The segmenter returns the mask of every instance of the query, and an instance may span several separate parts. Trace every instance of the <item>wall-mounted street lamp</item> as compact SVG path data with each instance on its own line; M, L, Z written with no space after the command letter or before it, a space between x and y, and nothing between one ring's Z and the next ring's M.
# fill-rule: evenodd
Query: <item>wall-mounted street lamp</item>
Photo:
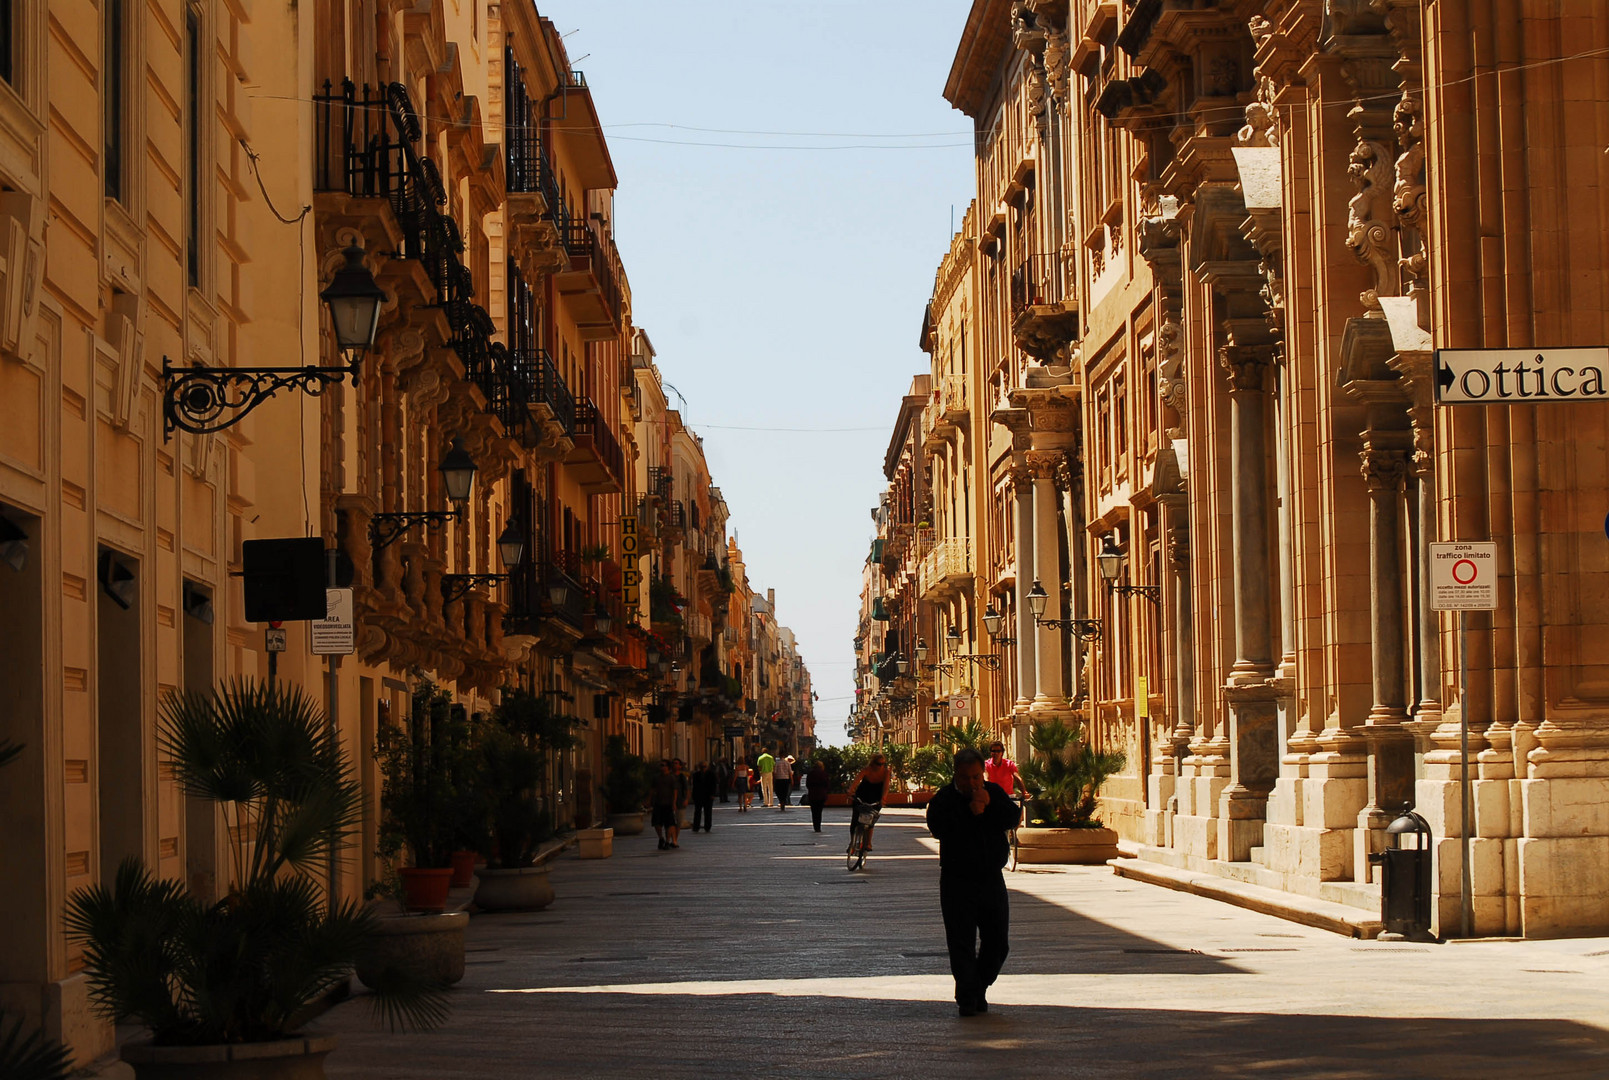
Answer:
M926 663L929 653L929 649L924 639L918 638L914 652L918 663Z
M319 295L329 309L338 347L345 362L342 366L260 367L209 368L198 364L176 368L167 357L162 360L164 439L177 429L202 435L228 429L281 389L294 388L316 396L349 376L356 387L363 355L373 345L381 311L388 298L363 263L363 250L351 245L344 253L347 261Z
M1102 549L1097 556L1097 566L1099 573L1111 592L1121 596L1140 595L1158 607L1161 603L1161 591L1159 586L1141 586L1125 584L1115 584L1122 571L1122 553L1113 545L1110 535L1104 539Z
M462 598L470 589L483 585L491 585L509 578L511 573L522 561L525 550L525 540L521 531L510 521L497 539L497 547L500 560L506 571L500 574L452 574L442 575L441 584L444 600L450 602Z
M1049 597L1039 580L1035 579L1026 599L1036 625L1043 628L1069 630L1081 640L1089 641L1098 640L1102 634L1101 621L1094 619L1043 619L1042 615L1047 604Z
M447 498L452 505L451 510L380 513L372 515L369 522L369 539L374 550L382 550L413 528L421 525L434 530L449 521L461 518L464 507L468 502L477 468L475 462L463 448L461 440L456 437L438 465Z
M909 661L902 653L897 653L895 659L898 674L902 676L908 673Z
M1017 644L1017 638L1000 634L1003 616L990 604L985 610L982 620L990 637L997 645L1009 646Z

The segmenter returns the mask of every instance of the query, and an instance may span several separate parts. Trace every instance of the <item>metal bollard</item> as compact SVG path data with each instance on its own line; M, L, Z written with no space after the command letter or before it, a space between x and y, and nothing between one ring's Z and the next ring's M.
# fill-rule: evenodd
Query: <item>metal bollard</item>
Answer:
M1381 867L1381 915L1385 928L1378 936L1379 940L1436 940L1431 931L1431 830L1425 819L1413 811L1410 804L1404 804L1402 814L1390 824L1386 830L1390 845L1386 850L1368 855L1370 862Z

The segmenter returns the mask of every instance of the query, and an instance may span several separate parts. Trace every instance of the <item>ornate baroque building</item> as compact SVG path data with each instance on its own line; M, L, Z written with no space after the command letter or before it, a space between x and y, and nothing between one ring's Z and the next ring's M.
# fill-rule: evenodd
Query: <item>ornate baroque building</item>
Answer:
M1 901L0 1004L70 1046L80 1064L111 1048L113 1031L91 1008L79 952L60 925L65 898L134 856L206 897L228 888L222 819L211 804L186 801L157 749L162 695L273 671L322 705L362 776L364 831L328 883L333 896L358 896L377 879L378 780L371 750L383 725L407 723L413 689L429 679L469 715L490 710L508 685L536 691L578 722L583 745L555 761L545 796L563 827L601 819L602 740L618 733L643 752L706 756L725 743L708 688L741 714L787 717L808 733L811 693L798 652L766 641L750 686L705 688L696 674L723 627L737 626L748 651L751 593L728 572L727 510L692 437L666 409L647 336L632 328L630 289L613 240L614 171L585 77L570 65L560 35L530 2L320 0L294 5L192 0L103 0L91 7L44 1L0 7L0 282L0 745L21 747L0 778L0 860L11 884ZM269 653L266 627L247 621L241 573L246 540L321 537L326 584L353 590L355 651L314 656L309 622L286 622L283 652ZM385 295L373 345L354 363L340 353L320 293L347 267L371 276ZM701 622L673 643L656 637L648 577L697 582ZM334 378L297 377L259 401L260 369L335 369ZM474 466L460 501L441 466ZM635 519L637 555L622 539Z
M1594 403L1437 407L1431 393L1434 349L1593 346L1608 338L1603 153L1609 106L1578 91L1608 77L1609 12L1561 7L1499 20L1492 9L1448 0L975 0L944 93L976 125L977 201L941 265L922 334L934 386L964 368L970 402L957 434L923 441L930 487L956 474L952 446L967 446L977 542L971 587L933 606L929 619L1001 616L999 672L983 671L979 710L1024 751L1026 724L1039 717L1078 716L1099 744L1126 752L1129 769L1105 788L1102 813L1142 859L1378 912L1373 854L1402 806L1413 803L1435 833L1435 924L1445 934L1460 927L1460 723L1471 730L1473 930L1536 936L1604 930L1609 879L1609 666L1601 492L1609 462L1609 405ZM1491 539L1499 545L1500 608L1470 615L1467 642L1430 602L1428 542ZM956 296L976 296L962 330ZM1459 683L1459 647L1468 647L1469 682Z

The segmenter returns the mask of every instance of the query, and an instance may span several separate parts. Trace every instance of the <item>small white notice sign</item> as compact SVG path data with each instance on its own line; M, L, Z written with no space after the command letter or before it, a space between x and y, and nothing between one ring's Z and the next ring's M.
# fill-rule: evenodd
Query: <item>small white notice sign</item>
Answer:
M1492 610L1498 608L1497 577L1497 545L1492 542L1447 542L1429 544L1430 560L1431 607L1435 610L1455 611L1476 610Z
M316 655L351 655L355 650L355 623L353 590L349 588L326 589L327 611L326 619L309 622L312 653Z
M952 718L966 718L972 716L972 700L970 696L962 695L956 695L949 698L949 712Z

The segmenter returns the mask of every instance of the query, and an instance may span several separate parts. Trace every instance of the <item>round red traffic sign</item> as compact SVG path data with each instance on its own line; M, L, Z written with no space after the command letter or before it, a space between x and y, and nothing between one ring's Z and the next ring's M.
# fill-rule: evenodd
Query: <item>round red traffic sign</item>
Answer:
M1478 574L1478 568L1472 560L1466 558L1457 560L1452 569L1452 576L1459 585L1468 585L1475 581Z

